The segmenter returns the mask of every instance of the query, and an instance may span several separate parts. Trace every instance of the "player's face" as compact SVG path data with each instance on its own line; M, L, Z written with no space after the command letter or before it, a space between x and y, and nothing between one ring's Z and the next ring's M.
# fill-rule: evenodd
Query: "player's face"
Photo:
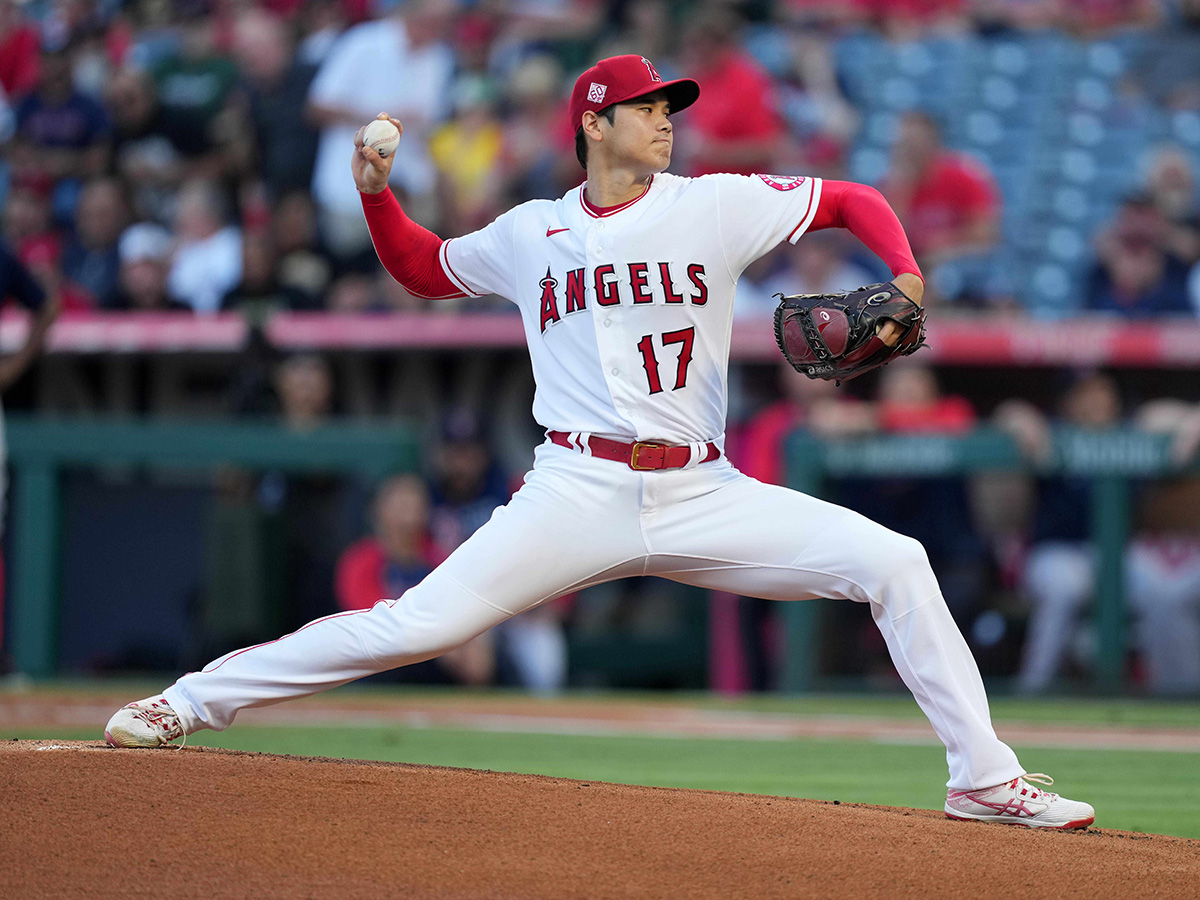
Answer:
M661 92L657 92L617 106L613 124L610 130L612 140L611 149L613 162L625 165L632 165L649 173L662 172L669 166L673 144L673 129L669 120L670 106L665 96Z

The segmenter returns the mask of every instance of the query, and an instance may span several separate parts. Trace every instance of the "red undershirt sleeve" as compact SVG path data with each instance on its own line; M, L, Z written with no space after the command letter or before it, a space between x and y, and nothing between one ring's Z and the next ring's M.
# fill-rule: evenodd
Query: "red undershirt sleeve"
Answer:
M441 238L409 219L389 188L377 194L360 193L365 216L378 257L389 274L413 295L428 299L448 299L468 296L453 284L444 272L439 257L439 249L443 242Z
M913 273L925 281L913 256L909 242L901 224L883 195L873 187L858 183L824 180L818 208L808 232L834 227L846 228L882 259L894 276L904 273Z

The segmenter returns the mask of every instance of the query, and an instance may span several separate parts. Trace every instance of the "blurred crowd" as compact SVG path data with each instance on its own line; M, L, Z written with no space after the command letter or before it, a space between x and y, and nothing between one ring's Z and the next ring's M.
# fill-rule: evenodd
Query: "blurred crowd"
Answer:
M202 314L228 309L323 309L352 311L426 308L380 272L347 167L353 132L383 109L405 121L405 135L394 166L393 187L415 218L447 238L473 230L523 199L557 196L583 178L573 156L565 99L574 75L600 56L634 51L653 59L666 78L685 74L701 81L704 99L680 123L673 172L692 175L715 171L801 173L864 181L851 157L877 117L864 114L871 101L846 88L851 42L866 35L900 49L919 41L1004 40L1008 34L1055 34L1078 43L1144 35L1145 59L1120 78L1117 89L1156 110L1200 114L1200 6L1196 0L711 0L702 4L653 0L176 0L0 0L0 199L3 239L39 282L69 309L189 309ZM1003 252L1018 236L1001 227L1005 204L1024 202L1005 193L984 160L943 137L960 129L933 95L915 94L885 118L886 165L875 180L899 213L926 273L932 273L930 298L1019 310L1037 306L1037 297L1019 288L1031 276ZM1122 189L1125 201L1093 235L1093 261L1075 305L1124 316L1195 313L1200 306L1200 231L1195 148L1165 144L1123 164L1136 177ZM800 254L774 253L753 266L739 290L739 313L762 313L774 292L853 287L884 272L851 238L824 236L802 242ZM894 89L881 81L869 96Z

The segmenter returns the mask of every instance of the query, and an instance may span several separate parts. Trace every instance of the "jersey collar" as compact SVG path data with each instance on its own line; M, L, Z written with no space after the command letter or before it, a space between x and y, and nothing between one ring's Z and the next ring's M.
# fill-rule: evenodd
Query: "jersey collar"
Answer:
M630 207L647 195L653 185L655 177L652 173L644 191L636 197L624 203L608 207L598 207L592 204L585 197L586 180L579 188L579 199L586 214L594 218L602 218L610 216Z

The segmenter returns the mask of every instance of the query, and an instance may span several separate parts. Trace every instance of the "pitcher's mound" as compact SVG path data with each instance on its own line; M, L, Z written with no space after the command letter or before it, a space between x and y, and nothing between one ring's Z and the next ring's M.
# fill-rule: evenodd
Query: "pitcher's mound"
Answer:
M98 742L11 741L0 744L0 897L300 898L546 898L740 898L1119 897L1194 898L1200 875L1200 841L1097 829L1067 833L949 821L939 812L692 790L640 787L473 770L258 754L190 747L178 752L113 750Z

